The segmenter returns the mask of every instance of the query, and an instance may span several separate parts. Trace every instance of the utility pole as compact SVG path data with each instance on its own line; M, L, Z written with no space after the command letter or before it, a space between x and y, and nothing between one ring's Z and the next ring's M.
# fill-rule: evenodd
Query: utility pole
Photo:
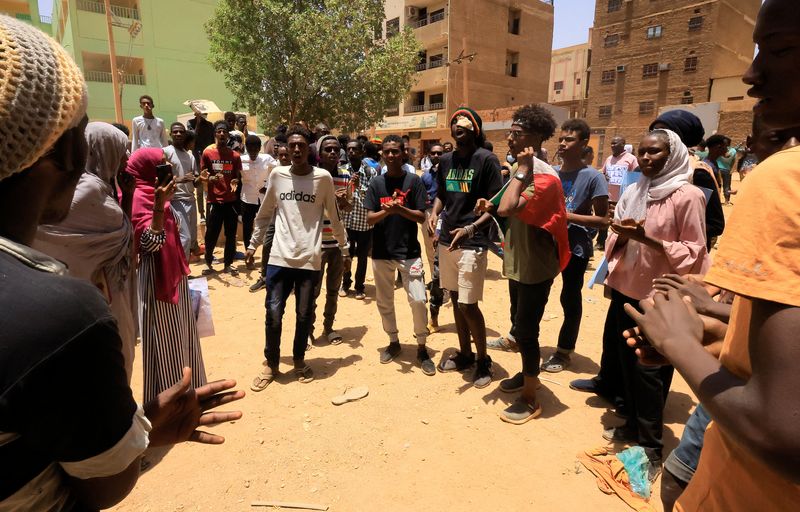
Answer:
M104 4L106 17L109 46L110 63L111 71L113 96L114 98L115 120L118 123L123 123L123 118L120 91L120 86L115 47L112 24L112 15L111 11L110 0L104 0Z

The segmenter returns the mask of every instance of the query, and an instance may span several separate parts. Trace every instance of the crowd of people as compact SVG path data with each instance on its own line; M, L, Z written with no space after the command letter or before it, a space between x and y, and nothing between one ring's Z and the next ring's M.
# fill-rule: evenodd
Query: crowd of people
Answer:
M666 511L792 510L800 504L800 464L797 330L800 326L800 198L795 197L800 176L800 85L788 78L800 72L799 14L790 0L766 0L759 15L754 36L760 50L743 79L757 99L751 138L739 148L722 134L706 135L699 118L683 110L662 113L632 147L619 135L611 140L611 155L595 169L588 123L572 118L558 126L548 108L529 104L514 111L503 164L489 146L479 113L463 105L450 115L451 141L433 143L417 159L406 137L334 136L325 124L280 126L266 143L248 130L247 118L230 112L213 124L199 111L187 126L155 118L153 98L144 95L130 128L87 120L87 84L66 51L36 28L0 15L0 44L6 65L0 69L8 94L0 97L0 301L7 311L0 323L0 510L96 510L120 502L134 486L147 451L187 440L219 445L224 439L201 428L241 418L241 413L211 410L245 397L233 380L207 381L189 284L190 262L203 256L205 276L216 274L214 249L223 234L222 273L237 275L236 258L253 270L260 249L260 267L250 292L266 291L264 360L249 388L263 392L278 377L284 311L290 294L295 294L296 321L292 346L293 373L301 384L314 381L314 369L306 360L324 287L321 337L334 346L344 340L335 327L339 300L364 300L367 269L371 260L376 305L388 341L378 360L389 365L403 350L395 309L395 289L402 287L410 307L419 368L424 375L469 371L475 389L493 385L491 349L519 352L519 371L498 383L499 390L517 397L499 416L506 423L521 425L542 415L540 372L563 372L571 363L581 327L584 279L595 249L603 251L595 263L609 299L598 376L570 382L571 390L596 394L610 403L625 424L601 432L606 441L643 447L651 482L663 473L661 499ZM507 335L490 341L481 307L490 252L500 257L508 288L507 302L512 326ZM675 451L664 453L663 410L676 369L700 400ZM540 326L553 284L560 275L563 318L556 350L543 359L539 342ZM446 300L451 301L458 346L436 364L427 347ZM137 338L142 341L143 404L136 404L130 386ZM542 143L557 136L558 152L549 159ZM241 222L244 252L237 252L237 230ZM734 167L741 171L738 191L731 184ZM722 206L737 198L727 220Z

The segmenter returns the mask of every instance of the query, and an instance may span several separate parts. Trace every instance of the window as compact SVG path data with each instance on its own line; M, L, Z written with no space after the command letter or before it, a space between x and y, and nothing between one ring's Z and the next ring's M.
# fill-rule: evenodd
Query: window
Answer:
M598 114L600 118L610 118L612 115L612 108L609 104L605 106L601 106L600 105Z
M604 41L604 47L613 47L618 45L620 39L620 35L618 34L610 34L605 36Z
M616 78L616 71L614 70L607 70L602 72L601 77L601 84L611 84L615 82Z
M694 56L686 57L684 64L684 72L692 72L697 70L698 62L698 57Z
M557 81L555 82L554 83L554 89L555 91L559 91L563 90L564 86L564 82L562 81Z
M621 8L622 4L622 0L608 0L608 7L607 12L612 12L619 11Z
M647 28L646 37L647 39L651 39L660 38L662 35L662 28L661 24L656 26L649 27Z
M512 52L508 51L506 59L506 75L513 77L517 77L518 75L519 52Z
M509 14L508 31L512 34L519 35L520 33L521 11L519 9L509 8Z
M394 18L386 22L386 37L388 38L393 36L399 33L400 29L400 25L399 18Z
M443 8L430 12L429 23L434 23L440 21L442 21L445 17L445 10L446 9Z
M704 20L704 16L697 16L691 18L688 23L688 27L690 31L694 31L701 30L703 25Z
M579 85L581 84L581 78L576 78L576 84Z
M441 110L445 108L444 103L444 93L439 93L437 94L431 94L429 97L429 110Z
M683 96L681 99L681 104L691 104L694 102L692 92L688 90L683 92Z
M645 64L643 67L643 71L642 78L654 77L658 75L659 64L655 63Z
M655 110L655 103L656 102L652 101L639 102L639 114L641 115L648 114L652 114Z

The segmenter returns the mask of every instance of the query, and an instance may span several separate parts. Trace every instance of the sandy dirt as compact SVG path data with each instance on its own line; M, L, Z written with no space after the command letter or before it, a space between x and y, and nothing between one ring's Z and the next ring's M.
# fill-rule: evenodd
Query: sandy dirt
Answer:
M544 374L540 399L545 410L540 418L518 427L501 422L497 415L515 397L498 391L498 382L521 368L519 354L492 351L496 381L482 391L472 387L469 374L451 373L425 377L415 363L415 341L411 335L411 314L402 290L397 290L395 300L404 352L388 366L378 363L379 351L387 342L374 301L374 288L368 275L366 301L340 297L336 326L346 341L337 347L319 343L307 355L307 362L315 369L316 381L301 385L288 373L262 392L254 393L248 389L263 360L265 292L249 293L247 286L258 276L241 266L240 282L221 277L209 278L216 336L201 340L209 380L234 377L248 395L236 405L245 413L240 421L213 429L227 438L224 446L180 445L142 476L135 490L115 511L258 511L250 503L263 499L328 505L332 511L481 510L537 511L629 511L619 498L599 492L593 476L575 461L577 452L606 444L601 435L603 427L623 423L596 397L568 389L570 379L595 375L600 358L602 329L608 303L599 287L584 293L584 320L572 366L560 374ZM483 307L490 338L507 332L509 325L507 283L500 275L501 260L491 254ZM695 400L684 381L676 373L666 410L665 455L676 445ZM556 279L542 324L543 358L553 350L563 316L558 299L561 281ZM450 305L441 310L442 331L428 338L436 362L457 345ZM294 301L290 298L284 322L281 371L291 370L291 341L294 329ZM350 386L369 386L369 396L358 402L333 407L330 400ZM137 398L141 398L141 363L137 360L132 387ZM192 275L200 275L201 265L193 264ZM601 257L598 252L586 278ZM654 505L661 510L656 489Z

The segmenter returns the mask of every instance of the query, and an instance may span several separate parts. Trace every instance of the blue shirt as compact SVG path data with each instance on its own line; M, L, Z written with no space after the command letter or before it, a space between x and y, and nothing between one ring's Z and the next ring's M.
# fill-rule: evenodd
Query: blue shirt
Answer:
M560 177L564 193L567 212L582 215L593 215L592 202L594 198L608 196L608 184L603 174L591 167L586 167L577 171L565 172L561 171L560 167L556 167ZM587 259L593 254L592 245L592 239L596 233L595 229L571 223L568 226L568 233L571 251L574 256Z
M438 165L433 167L432 167L421 176L422 181L427 191L427 207L431 209L437 194L438 188L437 176L438 172Z

